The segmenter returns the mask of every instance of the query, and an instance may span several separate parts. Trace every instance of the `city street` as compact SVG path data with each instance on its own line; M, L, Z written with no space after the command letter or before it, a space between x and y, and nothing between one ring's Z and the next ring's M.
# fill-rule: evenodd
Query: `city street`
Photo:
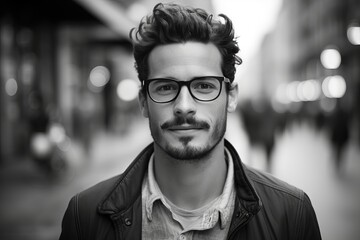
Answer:
M0 200L0 239L9 240L56 240L61 232L61 220L69 199L76 193L102 180L122 172L139 151L149 143L151 139L146 121L139 120L130 127L130 134L122 136L99 133L92 144L92 149L87 155L75 143L69 154L72 158L72 166L73 170L61 179L49 179L29 160L18 161L2 168L0 174L0 185L2 194ZM323 239L330 240L357 240L360 236L360 172L359 145L353 141L348 146L344 155L342 173L335 171L333 155L325 132L316 132L309 126L305 124L299 124L288 128L283 135L277 137L277 141L272 157L272 173L282 179L306 191L311 199L318 217ZM247 138L243 131L241 122L235 115L231 115L228 120L228 132L227 137L237 148L244 162L260 169L265 169L265 156L260 147L250 148Z

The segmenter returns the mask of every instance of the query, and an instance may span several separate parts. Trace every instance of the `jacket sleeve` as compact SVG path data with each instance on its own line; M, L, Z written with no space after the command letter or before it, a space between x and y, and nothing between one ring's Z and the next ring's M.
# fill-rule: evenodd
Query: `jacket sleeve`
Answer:
M303 205L300 211L300 224L298 224L299 228L299 240L322 240L321 235L316 215L310 200L307 194L305 192L304 194L304 198Z
M81 238L79 234L79 230L78 226L79 222L78 215L78 194L71 199L67 208L64 215L62 222L62 227L61 234L59 240L80 240Z

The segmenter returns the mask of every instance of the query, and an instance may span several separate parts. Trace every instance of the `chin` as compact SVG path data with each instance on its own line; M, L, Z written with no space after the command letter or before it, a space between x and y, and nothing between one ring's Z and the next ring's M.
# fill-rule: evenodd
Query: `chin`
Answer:
M177 144L172 144L169 142L166 143L164 147L162 147L165 152L172 157L179 160L197 160L206 158L219 143L221 139L217 141L210 143L208 142L210 141L203 141L200 143L196 141L191 137L183 137L181 138L180 138Z
M204 148L191 146L187 145L189 146L178 148L180 147L175 147L169 146L165 147L165 151L172 157L179 160L193 160L202 159L206 157L210 152L207 148L203 147Z

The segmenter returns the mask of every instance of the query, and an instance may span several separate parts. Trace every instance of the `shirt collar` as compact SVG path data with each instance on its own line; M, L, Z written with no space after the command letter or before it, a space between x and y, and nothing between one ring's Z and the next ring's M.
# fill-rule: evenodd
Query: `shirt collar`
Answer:
M154 154L152 154L148 165L148 171L146 177L145 175L144 183L144 187L143 191L145 194L145 200L146 214L149 220L151 221L152 219L152 215L153 205L155 201L160 200L166 207L170 209L170 208L167 204L165 197L162 193L155 179L153 165L154 167Z
M234 169L233 160L231 155L226 148L225 153L228 169L226 179L223 190L222 194L218 198L216 202L205 214L207 215L220 216L220 225L223 229L231 218L234 201L235 197L234 174ZM149 220L152 221L152 214L154 203L155 201L160 200L163 205L171 211L171 207L166 200L165 196L162 193L155 179L153 165L154 167L154 155L152 155L149 162L147 175L145 176L143 184L143 198L145 205L146 215Z

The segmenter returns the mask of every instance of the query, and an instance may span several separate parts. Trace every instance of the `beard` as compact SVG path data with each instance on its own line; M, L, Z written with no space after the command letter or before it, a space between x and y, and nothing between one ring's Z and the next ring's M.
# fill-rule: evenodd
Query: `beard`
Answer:
M225 110L222 118L218 118L214 125L211 135L199 146L195 146L192 142L194 137L190 136L183 137L179 137L178 140L180 144L172 144L163 137L162 131L166 131L167 128L179 125L185 124L189 124L193 126L201 127L205 131L210 131L211 127L207 122L197 120L192 117L188 118L176 117L173 120L166 122L159 127L152 121L151 115L149 115L149 121L151 134L154 140L155 144L161 148L165 152L170 156L175 159L188 161L195 160L205 159L212 151L221 141L225 135L227 119L227 115Z

